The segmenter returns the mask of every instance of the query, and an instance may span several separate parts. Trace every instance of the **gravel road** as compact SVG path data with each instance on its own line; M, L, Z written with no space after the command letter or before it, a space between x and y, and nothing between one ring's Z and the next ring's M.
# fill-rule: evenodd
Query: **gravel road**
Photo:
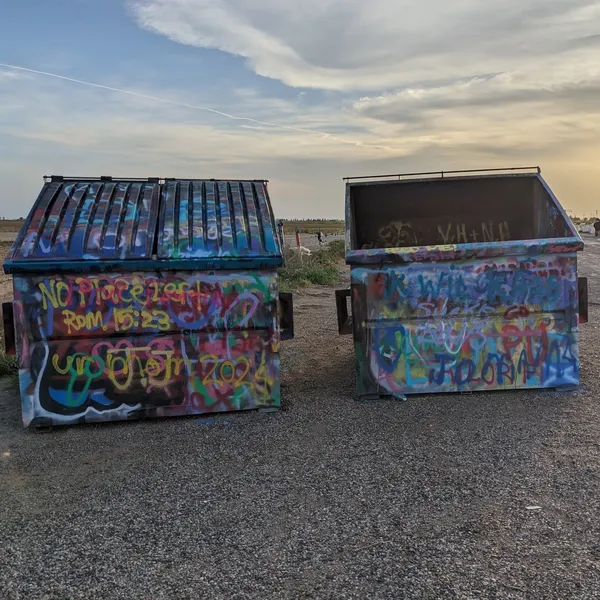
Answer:
M337 335L334 295L331 288L312 288L295 295L296 340L285 343L282 360L284 410L274 414L248 413L217 417L211 424L192 418L65 428L48 434L34 434L21 429L18 393L3 379L0 401L0 599L226 599L335 598L594 599L600 597L600 343L600 244L592 240L580 257L582 273L590 278L590 323L582 327L582 385L575 393L520 392L412 397L406 402L355 402L351 336Z

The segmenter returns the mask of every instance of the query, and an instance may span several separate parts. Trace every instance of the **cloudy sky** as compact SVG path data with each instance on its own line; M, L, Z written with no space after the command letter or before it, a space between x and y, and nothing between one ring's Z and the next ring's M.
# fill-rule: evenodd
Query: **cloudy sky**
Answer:
M0 217L25 216L39 191L43 174L239 178L268 178L277 217L343 217L343 176L407 171L537 165L565 207L580 214L600 211L600 0L411 0L74 0L0 0Z

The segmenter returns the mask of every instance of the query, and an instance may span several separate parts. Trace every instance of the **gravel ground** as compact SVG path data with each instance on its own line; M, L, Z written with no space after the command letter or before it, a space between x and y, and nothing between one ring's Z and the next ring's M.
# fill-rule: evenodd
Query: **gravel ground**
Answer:
M574 393L521 392L413 397L406 402L355 402L351 337L337 335L334 296L330 288L314 288L295 295L296 340L285 343L282 374L284 410L274 414L248 413L219 417L211 424L199 423L197 418L65 428L48 434L29 433L21 429L18 393L4 380L0 401L0 599L69 599L392 598L594 599L600 597L600 435L598 305L590 306L590 323L582 327L582 386ZM600 304L600 243L590 242L581 258L581 273L590 277L590 301Z

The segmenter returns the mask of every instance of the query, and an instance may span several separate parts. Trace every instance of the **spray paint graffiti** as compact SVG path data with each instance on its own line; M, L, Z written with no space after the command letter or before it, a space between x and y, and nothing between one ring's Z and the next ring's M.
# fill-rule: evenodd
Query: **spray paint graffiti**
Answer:
M380 229L379 234L379 239L383 246L384 247L393 247L416 246L418 245L418 236L411 224L401 221L395 221Z
M449 223L444 226L438 224L437 229L442 244L489 242L504 241L511 239L508 223L506 221L499 223L496 227L491 220L490 222L482 222L479 227L473 227L468 230L465 223L455 224Z
M236 410L280 404L278 379L280 338L276 274L263 272L214 274L213 273L160 273L100 274L96 276L15 277L16 313L21 334L19 351L22 358L20 380L23 402L23 416L26 426L35 418L46 418L56 423L133 418L137 416L158 416Z
M556 256L511 257L425 266L415 265L374 269L353 268L352 275L355 315L365 315L356 327L355 343L360 394L380 393L395 394L443 391L482 390L522 387L553 387L578 384L579 379L576 258L572 254Z
M375 241L367 242L360 247L364 250L374 249L415 247L421 245L443 245L506 241L512 239L508 222L504 221L497 223L490 221L478 223L452 222L445 222L427 226L425 230L420 230L415 224L408 221L393 221L378 230Z
M224 328L228 330L246 327L268 327L272 319L271 304L277 300L272 286L264 278L243 276L238 280L231 276L226 277L172 274L162 276L154 275L129 274L124 276L118 275L102 275L97 277L61 276L57 278L37 277L22 279L17 289L32 324L41 318L41 329L33 327L31 332L36 340L40 340L43 330L48 337L108 335L123 333L138 334L153 332L157 333L182 329Z

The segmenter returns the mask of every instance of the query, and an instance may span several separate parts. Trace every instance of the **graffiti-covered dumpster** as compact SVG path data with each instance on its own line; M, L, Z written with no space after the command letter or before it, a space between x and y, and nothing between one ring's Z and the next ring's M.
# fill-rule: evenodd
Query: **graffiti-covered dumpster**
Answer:
M579 384L578 324L587 319L587 281L577 275L577 252L583 249L583 241L541 175L538 168L479 172L459 172L347 179L346 188L346 261L351 267L351 289L337 291L339 333L352 333L354 338L358 392L361 397L382 396L403 397L407 394L525 388L569 387ZM348 312L348 297L351 304L351 317Z
M53 176L46 181L3 266L14 277L14 302L4 307L5 317L13 308L24 426L41 426L279 407L279 340L294 336L291 295L278 293L277 268L282 262L282 254L265 181L71 179Z

